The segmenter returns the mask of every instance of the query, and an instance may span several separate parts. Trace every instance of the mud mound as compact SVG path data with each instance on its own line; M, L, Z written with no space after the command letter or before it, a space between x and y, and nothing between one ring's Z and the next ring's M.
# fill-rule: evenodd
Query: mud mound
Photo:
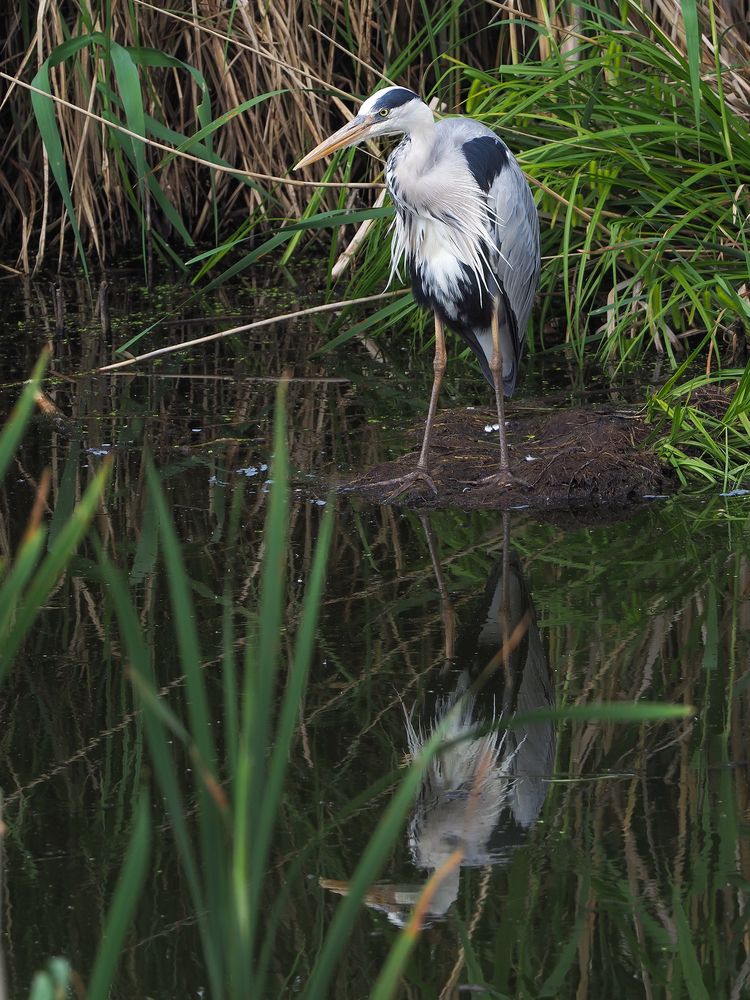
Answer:
M407 474L415 468L421 441L422 427L414 430L415 450L339 485L343 489L377 502L427 508L452 506L468 510L498 508L559 509L584 506L620 506L649 495L667 492L672 486L671 476L655 456L643 447L649 432L636 410L550 409L518 406L507 413L512 481L504 484L485 480L499 468L500 451L496 426L496 414L484 409L441 410L434 425L429 471L437 489L436 497L426 483L418 482L401 494L393 497L394 486L382 483Z

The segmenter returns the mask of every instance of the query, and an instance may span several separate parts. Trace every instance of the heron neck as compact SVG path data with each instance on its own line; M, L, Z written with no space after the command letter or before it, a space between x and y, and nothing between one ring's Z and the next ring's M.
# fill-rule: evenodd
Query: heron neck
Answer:
M433 149L435 138L435 124L432 112L426 105L422 104L419 110L419 116L411 125L407 134L411 140L409 150L405 158L409 171L420 172L426 163Z

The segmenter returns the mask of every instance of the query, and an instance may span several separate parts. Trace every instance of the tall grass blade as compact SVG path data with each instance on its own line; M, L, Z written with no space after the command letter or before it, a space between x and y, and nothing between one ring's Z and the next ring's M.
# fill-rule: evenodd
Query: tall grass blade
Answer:
M198 861L194 852L186 818L187 812L169 741L165 732L165 727L187 741L190 737L161 701L153 685L151 662L145 636L121 575L109 561L104 553L100 552L100 564L115 608L120 632L126 650L133 683L141 693L145 692L143 718L150 755L161 792L164 797L182 868L186 878L197 919L212 995L220 996L222 978L220 954L216 951L216 943L208 928L207 908Z
M553 969L541 987L538 994L538 998L559 997L562 987L576 959L579 942L586 924L586 915L582 915L578 919L568 940L563 946ZM587 877L585 881L585 890L581 894L581 898L585 900L588 898L588 885L591 879Z
M14 406L0 433L0 481L4 478L23 435L34 408L35 397L49 361L50 354L49 350L45 349L36 363L29 380L24 386L20 397Z
M62 1000L70 995L72 988L70 963L66 958L56 957L48 960L46 970L35 973L32 983L29 1000ZM2 992L3 983L0 979L0 995L3 1000L8 1000Z
M134 584L140 583L155 570L158 556L158 548L159 528L156 510L151 493L147 498L130 576L130 582Z
M191 732L205 764L216 775L216 752L212 734L205 683L201 666L201 654L195 612L189 591L189 582L177 536L153 462L149 460L147 467L147 478L150 495L158 521L177 641L181 661L185 674Z
M78 466L81 445L80 440L75 439L71 444L67 455L57 496L57 500L53 511L49 529L49 547L53 546L64 524L68 521L75 507L76 486L78 475Z
M701 97L701 87L700 74L702 49L697 0L680 0L685 31L685 39L696 129L700 135L701 119L700 109ZM709 4L713 1L707 0Z
M42 971L34 974L31 989L29 995L29 1000L58 1000L58 996L52 979L49 973Z
M17 603L33 574L43 550L47 533L41 525L30 533L27 531L17 552L11 568L0 584L0 646L4 644L5 639L10 633L11 626L14 621Z
M549 709L541 709L518 714L503 725L508 728L523 727L531 723L552 720L560 722L565 721L590 721L628 723L636 724L690 717L695 711L694 706L652 702L603 702L598 703L562 706Z
M61 195L74 237L82 267L88 281L89 275L85 251L76 216L60 134L56 120L54 103L50 97L31 91L31 101L40 134L46 150L51 171ZM51 96L48 62L44 62L32 80L33 87Z
M142 790L135 812L134 824L124 862L108 912L96 957L87 994L88 1000L107 1000L118 964L121 959L125 940L146 875L150 848L151 827L150 812L147 792Z
M405 292L403 296L396 299L349 327L326 343L315 353L315 357L324 355L331 352L351 340L361 335L366 331L373 328L377 329L387 325L397 324L417 308L411 292Z
M267 770L263 765L270 738L275 699L275 687L281 648L281 635L286 587L286 573L288 518L288 482L289 476L286 440L286 412L287 384L281 381L276 393L273 454L270 468L272 480L264 536L264 558L261 580L257 641L248 643L248 649L254 648L253 658L248 663L249 672L246 676L248 714L243 720L250 760L253 766L252 783L248 802L252 835L249 860L249 944L252 955L257 931L258 906L265 869L265 858L270 827L265 807L266 797L269 792Z
M309 578L307 582L300 626L296 634L293 659L282 699L260 814L255 834L257 845L254 861L264 873L267 867L272 835L277 823L294 730L302 708L306 684L315 643L316 630L326 575L326 566L333 525L333 504L329 501L321 522ZM251 911L260 907L259 883L255 883L255 893L250 900Z
M240 702L237 680L234 641L234 619L235 609L232 596L232 581L234 577L232 568L228 567L225 579L224 594L224 608L222 628L222 686L226 751L230 777L234 780L237 770L237 756L239 748L240 720ZM229 513L226 543L229 551L233 551L239 536L244 496L244 480L233 490Z
M690 927L676 886L673 895L673 906L677 938L677 950L686 986L691 1000L710 1000L710 995L705 985L701 964L693 943Z
M189 590L189 583L179 543L153 463L149 460L147 464L147 481L158 519L161 540L180 661L185 677L189 731L194 742L197 767L193 768L199 805L200 852L205 876L206 903L211 917L208 926L213 939L213 951L218 958L222 953L222 942L226 936L225 921L229 918L225 911L226 890L223 858L226 845L226 831L213 799L214 790L218 787L217 759L205 682L201 665L201 654L194 609Z
M106 461L89 485L65 526L61 530L35 575L18 607L13 627L5 638L0 654L0 682L9 670L20 645L47 598L85 534L96 511L109 479L112 462Z

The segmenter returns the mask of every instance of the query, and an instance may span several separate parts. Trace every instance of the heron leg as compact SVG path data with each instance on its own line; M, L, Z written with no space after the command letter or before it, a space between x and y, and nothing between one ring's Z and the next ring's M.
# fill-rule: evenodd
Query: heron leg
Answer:
M389 479L367 484L368 486L389 487L396 487L384 497L384 502L389 502L418 482L424 482L434 494L438 492L434 482L427 469L427 463L434 420L436 414L442 380L447 364L447 355L445 343L444 325L440 317L435 313L435 354L433 363L434 375L430 403L419 457L416 469L403 475Z
M417 482L424 482L429 486L433 493L437 495L437 489L433 480L427 470L427 461L429 453L432 428L439 398L442 380L447 364L447 355L445 343L444 325L440 317L435 313L435 352L433 364L434 374L431 396L421 449L416 469L400 477L382 482L380 485L395 485L395 489L390 492L385 499L389 501L400 495Z
M510 464L506 432L504 402L503 375L503 362L500 335L499 312L495 309L492 314L491 324L492 344L492 353L490 361L490 366L495 394L498 419L501 461L500 463L501 471L509 470Z
M475 484L486 485L492 484L504 488L511 488L514 484L527 487L527 483L511 472L505 420L503 380L503 365L500 332L499 312L495 309L492 316L491 325L492 341L493 347L489 365L495 392L498 421L500 445L500 470L479 480L471 481Z
M426 469L433 424L437 408L443 376L447 365L447 355L445 343L444 325L441 318L435 313L435 352L433 364L434 374L431 396L420 455L417 465L417 469Z
M426 514L421 513L419 517L427 541L429 554L438 589L440 600L441 614L444 630L445 647L444 652L445 662L444 666L449 666L455 657L456 631L456 613L448 591L440 560L439 555L430 520Z

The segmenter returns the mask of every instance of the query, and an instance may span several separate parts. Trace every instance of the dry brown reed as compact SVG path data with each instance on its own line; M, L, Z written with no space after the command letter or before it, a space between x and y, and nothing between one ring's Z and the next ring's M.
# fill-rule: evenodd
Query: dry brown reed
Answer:
M440 83L441 96L451 108L461 104L464 83L447 56L484 70L519 61L533 50L544 60L554 46L571 51L581 29L582 8L568 2L553 10L542 0L505 3L456 4L436 13L428 32L419 0L380 4L367 0L296 4L289 0L253 7L206 0L190 11L183 5L163 6L140 0L103 9L87 0L78 5L38 0L5 7L0 14L1 68L11 80L28 84L41 65L69 39L99 31L124 47L149 47L194 68L193 76L181 65L138 67L145 114L173 132L172 144L199 131L200 78L210 93L214 121L225 114L228 120L213 134L213 152L233 169L283 179L301 152L329 132L350 112L350 98L367 94L385 78L425 91ZM107 45L85 46L49 71L52 94L70 103L57 106L56 113L78 224L88 253L102 263L137 241L145 227L182 252L175 226L151 195L139 209L134 172L108 127L82 111L124 122ZM73 253L73 242L26 91L8 80L0 105L0 246L5 248L4 270L28 272L41 264L59 264ZM147 145L146 158L153 176L193 241L210 241L251 219L300 216L311 196L310 189L274 180L248 182ZM747 0L727 0L719 6L702 4L704 70L709 77L715 68L711 37L721 38L719 61L728 70L724 83L728 99L745 114L750 97L746 69L750 48ZM647 32L656 24L667 29L677 45L684 46L678 0L655 0L633 26ZM270 96L237 115L236 108L262 95ZM712 35L711 18L716 18L718 34Z
M416 29L420 10L417 0L395 6L385 21L375 18L368 0L347 6L274 3L253 11L246 5L200 4L197 14L136 0L133 6L113 6L108 32L120 46L149 46L197 69L211 93L213 119L228 114L229 121L215 133L214 153L235 168L255 174L285 175L312 138L325 134L348 108L348 97L371 91ZM106 133L106 127L76 110L108 112L113 103L111 71L104 48L86 48L50 71L52 93L70 102L56 109L79 224L87 246L101 262L137 239L140 224L122 155ZM24 88L9 82L0 107L4 139L0 147L0 184L5 194L0 215L0 243L18 250L17 267L27 272L54 246L58 261L66 251L66 224ZM303 210L310 192L275 183L250 187L197 164L151 152L146 154L157 181L195 240L211 238L215 210L224 231L261 208L264 214L296 216ZM95 8L53 5L44 1L6 9L0 16L4 44L1 69L28 84L39 66L68 38L108 29ZM196 112L202 96L197 78L178 66L140 70L145 113L183 137L192 136L200 127ZM407 81L419 87L427 68L427 56L405 68ZM169 221L153 210L149 222L170 237ZM274 95L241 114L232 113L242 103L266 94ZM324 100L313 99L312 91L326 95ZM487 53L476 51L480 64Z

